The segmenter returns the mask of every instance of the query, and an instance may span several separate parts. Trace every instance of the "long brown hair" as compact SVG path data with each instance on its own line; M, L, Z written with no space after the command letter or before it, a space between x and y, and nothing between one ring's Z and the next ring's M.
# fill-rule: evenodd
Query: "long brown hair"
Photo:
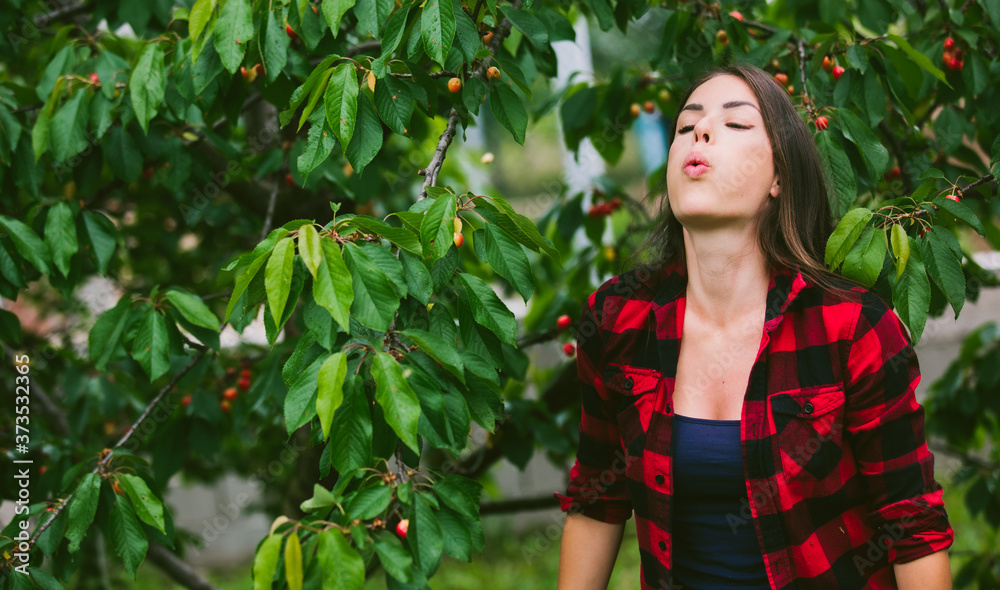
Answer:
M719 75L732 75L747 83L759 102L763 120L772 149L775 168L781 187L781 196L762 208L756 222L758 243L769 267L782 267L801 272L811 282L830 288L844 287L844 279L830 271L823 265L825 245L833 227L828 182L811 134L783 88L766 72L750 64L734 64L708 70L692 83L679 104L683 108L693 91L702 84ZM685 255L681 225L671 212L665 189L663 191L658 220L650 234L631 257L644 261L636 265L655 270ZM677 117L673 117L668 142L673 142L676 133ZM660 186L665 186L662 176Z

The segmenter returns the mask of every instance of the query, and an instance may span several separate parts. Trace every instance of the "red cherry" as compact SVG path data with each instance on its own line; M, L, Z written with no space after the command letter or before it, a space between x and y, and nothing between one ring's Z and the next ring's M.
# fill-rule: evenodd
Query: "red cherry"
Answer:
M244 379L250 379L251 377L251 370L248 368L244 368L241 372L240 378Z
M93 84L99 84L99 77L97 73L91 73L89 76L89 81Z
M740 21L744 21L743 16L740 12L736 11L733 11L729 13L730 16Z
M227 413L231 411L231 404L228 400L224 400L220 402L220 409L225 413Z
M835 64L834 60L829 57L831 56L825 56L822 62L822 68L828 72L832 71Z
M299 36L290 25L286 24L286 33L290 38L294 39L298 39L300 37Z
M40 467L39 471L40 475L44 475L45 474L47 470L47 466L44 465Z
M774 76L777 82L783 86L788 84L789 79L786 73L779 72Z
M117 480L113 482L113 488L116 494L120 495L124 495L125 492L119 487L119 484Z
M285 182L287 186L293 187L295 186L295 182L293 177L290 173L286 173L285 178Z
M244 391L244 392L248 390L250 386L250 380L246 378L241 378L243 379L240 379L237 385L238 386L240 390Z
M182 397L181 403L182 407L186 407L190 405L192 399L190 395L189 395Z
M821 131L828 129L828 119L824 116L820 116L815 119L815 124L818 130Z
M572 357L575 353L575 345L572 343L566 343L563 347L564 354L568 357Z
M408 519L403 519L396 525L396 532L400 537L405 539L407 535L408 529L408 523L409 523Z
M890 178L895 179L897 179L901 177L901 172L900 168L897 166L892 168L889 174L890 174Z
M959 62L958 58L954 57L952 57L949 61L947 65L950 70L954 71L959 69Z
M946 49L950 49L954 46L955 42L953 38L949 37L944 42L944 48Z
M620 198L616 196L611 200L610 204L612 211L617 210L621 205L621 200Z
M151 167L146 167L142 172L142 176L146 179L148 180L153 178L155 172L153 168Z
M570 326L571 322L570 316L565 314L560 316L557 320L557 325L560 329L564 329Z
M960 60L958 63L957 68L960 72L961 71L964 65L964 60Z
M229 387L224 391L223 396L225 400L233 401L238 395L237 389L234 387Z
M960 202L960 198L956 195L952 194L948 194L950 195L946 195L946 199L948 199L956 202Z
M839 80L840 78L846 70L841 66L835 66L832 71L832 74L835 80Z

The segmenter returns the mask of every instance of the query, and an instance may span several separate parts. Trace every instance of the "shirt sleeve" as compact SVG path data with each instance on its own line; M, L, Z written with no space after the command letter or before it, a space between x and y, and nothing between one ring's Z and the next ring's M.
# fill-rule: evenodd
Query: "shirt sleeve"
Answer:
M921 377L916 356L899 318L874 294L866 293L856 322L847 364L847 436L869 494L869 519L873 526L881 531L880 538L888 537L888 558L891 563L906 563L950 546L955 538L942 500L942 487L934 478L934 458L925 441L924 409L915 399L915 388Z
M577 351L576 360L582 407L577 454L575 463L570 472L570 480L565 494L553 493L560 501L560 510L570 513L580 513L593 519L613 524L622 523L630 518L633 510L626 486L625 459L614 410L616 400L611 398L612 392L603 384L604 343L600 318L595 311L596 292L589 297L577 327Z

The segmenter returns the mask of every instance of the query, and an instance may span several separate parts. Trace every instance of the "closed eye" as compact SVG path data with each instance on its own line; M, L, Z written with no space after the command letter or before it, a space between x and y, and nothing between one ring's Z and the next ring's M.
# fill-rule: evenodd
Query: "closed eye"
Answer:
M689 132L693 130L693 126L692 125L688 125L683 127L682 127L676 132L679 134L683 134Z
M751 128L751 126L743 125L735 122L731 122L726 124L728 127L742 130L746 130ZM678 135L687 133L693 130L693 125L685 125L677 130Z
M727 126L732 128L739 129L749 129L752 127L744 125L738 123L730 122L731 123L727 123Z

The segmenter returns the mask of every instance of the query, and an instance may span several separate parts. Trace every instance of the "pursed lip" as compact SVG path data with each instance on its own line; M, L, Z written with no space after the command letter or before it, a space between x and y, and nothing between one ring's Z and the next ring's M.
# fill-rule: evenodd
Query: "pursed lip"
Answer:
M711 166L708 159L698 152L691 152L685 160L682 169L689 177L697 177L707 172Z

